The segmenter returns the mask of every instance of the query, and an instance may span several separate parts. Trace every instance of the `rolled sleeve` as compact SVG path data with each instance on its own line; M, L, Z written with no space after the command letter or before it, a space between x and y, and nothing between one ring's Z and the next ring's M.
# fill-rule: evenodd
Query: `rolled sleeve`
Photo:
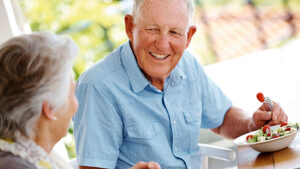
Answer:
M199 85L200 83L202 94L201 93L202 107L202 119L201 128L215 128L221 125L223 122L225 115L228 110L232 105L231 101L224 93L207 75L203 69L203 67L195 60L196 69L200 78L198 80Z
M206 91L210 93L206 94L205 95L202 104L203 109L202 116L202 128L215 128L219 126L223 123L225 115L230 107L232 106L232 103L227 97L221 90L220 88L211 81L210 80L210 85Z
M79 165L85 166L89 166L107 168L115 168L116 163L119 155L119 148L122 142L123 135L122 137L123 126L122 121L119 115L115 109L112 102L108 96L103 93L100 89L91 84L86 83L82 84L79 83L76 90L76 95L78 99L79 105L78 111L74 117L74 135L76 144L77 158Z

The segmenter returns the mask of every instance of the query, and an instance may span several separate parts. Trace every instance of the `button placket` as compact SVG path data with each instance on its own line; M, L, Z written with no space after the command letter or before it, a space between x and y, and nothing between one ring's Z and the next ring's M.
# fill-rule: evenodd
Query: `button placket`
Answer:
M168 115L169 114L171 126L171 129L173 137L172 140L173 140L172 143L173 141L172 145L174 154L175 156L177 151L178 153L178 147L176 145L177 135L176 130L176 126L177 122L174 117L174 114L172 110L173 110L171 105L168 104L167 98L167 94L165 92L163 98L166 108L167 108Z

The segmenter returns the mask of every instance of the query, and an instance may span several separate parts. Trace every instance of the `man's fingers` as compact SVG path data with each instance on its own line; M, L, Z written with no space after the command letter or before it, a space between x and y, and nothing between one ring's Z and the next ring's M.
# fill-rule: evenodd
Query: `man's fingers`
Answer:
M287 122L288 118L287 120L287 116L284 111L278 103L277 102L274 106L273 113L272 121L278 124L283 122Z
M271 102L273 103L272 112L267 110L269 110L269 105L263 104L260 107L253 115L252 119L257 128L258 128L268 123L269 126L280 124L288 121L288 117L284 111L278 103L275 102Z
M253 117L255 121L266 121L271 120L272 116L272 112L268 111L264 111L258 110L254 113Z
M275 116L271 119L275 121L280 121L281 120L280 117L284 114L285 114L283 110L282 110L280 105L279 104L274 102L274 105L273 112Z
M147 169L148 168L148 164L145 162L139 161L141 162L136 163L132 168L129 169Z
M284 111L278 103L275 103L274 105L272 117L272 121L269 122L268 125L275 125L280 124L284 122L287 122L288 121L288 117Z
M263 102L259 109L262 111L270 111L271 109L271 104L274 106L274 102L273 101L270 105L270 103L267 102Z
M160 165L158 163L154 162L148 162L148 168L151 169L161 169Z
M130 169L161 169L160 165L158 163L154 162L150 161L152 162L145 162L139 161L141 162L135 163L137 164Z

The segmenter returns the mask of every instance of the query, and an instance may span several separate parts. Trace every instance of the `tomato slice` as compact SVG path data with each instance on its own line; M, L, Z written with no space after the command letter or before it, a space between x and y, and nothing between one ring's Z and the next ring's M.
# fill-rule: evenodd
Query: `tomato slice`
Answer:
M277 134L275 135L271 138L276 138L280 136Z
M288 127L284 130L286 131L290 131L290 127Z
M267 125L265 125L262 130L264 134L265 132L266 134L270 133L270 127Z
M246 138L247 142L249 138L252 139L253 137L253 135L248 135Z
M257 98L260 102L264 102L264 95L260 92L258 93L257 94Z
M289 123L286 122L282 122L284 123L281 123L280 127L285 126Z

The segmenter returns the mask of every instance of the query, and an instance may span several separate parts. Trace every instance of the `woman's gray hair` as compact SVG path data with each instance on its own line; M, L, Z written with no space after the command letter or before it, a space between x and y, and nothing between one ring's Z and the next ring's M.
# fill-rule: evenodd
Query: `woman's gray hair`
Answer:
M132 15L137 18L139 18L141 14L140 11L141 13L141 8L143 4L146 0L133 0L133 2ZM186 2L189 18L188 23L188 27L190 27L192 25L193 21L194 9L194 5L193 0L183 0Z
M73 61L78 52L78 49L75 43L68 37L60 37L48 32L39 32L15 37L0 45L0 138L6 139L17 140L20 135L27 137L32 139L35 135L37 122L42 112L42 105L44 101L48 102L51 107L54 111L61 107L66 100L69 92Z

